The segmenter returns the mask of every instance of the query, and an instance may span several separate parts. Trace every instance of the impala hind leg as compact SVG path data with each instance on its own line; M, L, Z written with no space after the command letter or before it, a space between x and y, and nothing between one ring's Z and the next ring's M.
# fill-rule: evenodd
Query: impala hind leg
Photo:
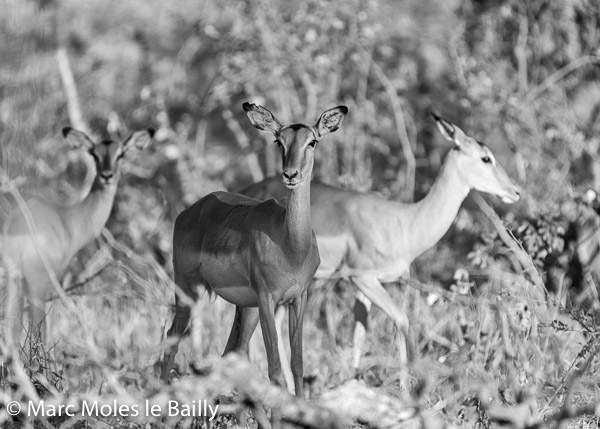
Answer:
M255 307L246 307L236 306L234 321L228 341L223 354L224 355L234 351L243 353L249 358L249 343L259 321L259 309Z
M167 333L167 339L176 338L174 344L168 347L165 352L161 366L161 377L163 381L167 382L178 350L180 339L189 332L188 328L191 317L191 308L188 304L183 303L177 292L175 295L175 314L170 328ZM193 286L180 286L182 290L186 291L186 295L195 302L198 298L195 287ZM176 273L175 278L176 285L185 285Z
M174 361L176 355L178 351L179 343L182 336L187 333L188 326L191 316L191 308L178 302L178 298L176 296L175 313L174 318L170 328L167 333L167 339L170 339L176 336L175 343L169 346L164 355L161 367L161 379L166 382L169 380L170 374Z

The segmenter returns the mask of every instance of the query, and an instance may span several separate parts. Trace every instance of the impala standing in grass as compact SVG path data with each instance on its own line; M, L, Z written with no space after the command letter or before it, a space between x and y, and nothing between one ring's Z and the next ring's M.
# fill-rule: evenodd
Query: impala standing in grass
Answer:
M267 354L269 380L283 385L274 312L277 305L287 304L290 310L289 327L291 351L291 364L296 394L301 396L303 391L302 326L307 296L307 288L320 263L319 253L312 229L310 205L310 184L314 160L314 152L323 136L338 129L349 109L341 106L325 111L314 126L305 124L283 125L264 107L244 102L243 107L254 127L273 134L281 153L283 169L281 180L288 196L287 207L273 200L264 202L235 193L217 192L209 194L181 213L176 220L173 239L173 259L176 285L190 298L197 299L196 287L200 284L236 306L234 323L224 352L241 351L248 354L249 339L260 321ZM176 293L176 307L174 320L168 334L182 336L190 319L190 308L182 303ZM177 346L167 352L163 362L163 378L168 378Z
M53 289L49 269L58 277L62 274L76 253L101 232L105 225L111 212L121 172L121 165L127 151L131 148L144 149L151 143L154 131L150 129L136 132L123 141L102 141L96 144L85 133L69 128L64 128L61 132L71 147L87 151L94 158L96 174L88 195L82 201L72 206L55 205L35 198L26 202L27 210L31 215L32 225L28 224L24 213L17 209L7 219L4 234L0 235L0 248L5 257L16 263L22 274L22 285L14 296L15 301L7 303L7 320L14 341L18 341L18 337L21 330L25 296L29 299L30 315L29 325L31 338L45 340L46 334L45 320L46 312L46 303Z

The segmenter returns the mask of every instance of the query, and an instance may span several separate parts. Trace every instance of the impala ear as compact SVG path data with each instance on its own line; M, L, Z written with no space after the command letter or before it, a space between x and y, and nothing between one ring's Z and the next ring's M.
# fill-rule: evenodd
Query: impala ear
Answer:
M245 102L242 106L252 124L255 128L269 132L276 135L282 127L282 125L269 110L261 106Z
M319 119L314 127L318 130L319 137L321 137L328 133L331 133L337 130L342 123L349 109L345 106L338 106L324 112Z
M77 149L91 150L95 147L95 143L83 132L74 129L70 127L66 127L62 129L62 134L71 147Z
M465 135L465 133L457 126L448 121L432 112L430 113L435 120L439 130L446 140L452 141L455 145L459 147L462 145Z
M139 150L146 149L151 143L156 130L150 128L146 130L137 131L132 134L123 142L123 146L124 150L128 150L129 148L133 147Z

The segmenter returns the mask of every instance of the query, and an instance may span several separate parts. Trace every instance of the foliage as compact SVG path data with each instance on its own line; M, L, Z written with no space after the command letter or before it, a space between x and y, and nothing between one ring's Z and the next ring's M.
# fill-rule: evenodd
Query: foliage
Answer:
M531 257L538 268L541 268L548 257L551 257L563 251L564 247L564 241L565 227L554 218L546 216L541 216L532 220L532 222L525 221L517 230L517 236L523 244L524 248Z
M494 200L497 211L511 218L511 230L542 275L548 293L541 300L513 252L470 201L446 239L414 265L413 275L422 281L388 289L410 315L415 353L409 384L402 384L402 370L395 365L393 325L376 314L362 376L373 386L444 415L447 424L488 423L497 417L498 406L540 407L532 422L571 406L597 403L594 355L600 278L597 198L586 197L587 190L600 188L598 161L600 98L598 58L600 7L594 0L549 1L402 0L203 1L113 0L0 0L0 171L20 183L21 192L64 202L80 198L87 173L85 155L68 151L58 132L72 120L56 60L57 48L67 49L84 118L94 135L113 138L150 125L158 130L154 147L127 163L107 233L79 254L63 280L81 311L91 315L88 326L78 326L59 301L51 311L54 362L39 364L41 352L33 344L27 366L38 380L46 368L58 374L60 392L101 392L108 378L112 387L143 391L163 388L153 373L173 297L170 272L172 224L178 212L211 190L238 189L260 176L277 172L276 148L253 130L242 115L242 101L263 103L283 121L315 121L320 110L343 103L351 108L344 126L317 153L316 178L355 189L377 191L397 200L419 199L432 187L447 149L428 114L434 110L485 142L526 192L522 202L511 210ZM307 373L313 376L314 392L324 392L351 376L339 363L349 361L352 294L337 289L336 299L316 292L309 324L329 308L339 335L333 340L315 328L306 337ZM184 343L179 364L183 373L196 356L217 355L223 349L232 313L219 301L202 303L201 343ZM92 356L83 338L92 338L101 354ZM0 197L0 215L10 203Z

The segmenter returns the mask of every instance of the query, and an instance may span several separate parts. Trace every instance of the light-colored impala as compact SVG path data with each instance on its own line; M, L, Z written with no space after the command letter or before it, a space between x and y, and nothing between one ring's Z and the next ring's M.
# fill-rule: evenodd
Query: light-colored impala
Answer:
M46 336L45 329L46 302L53 290L47 268L51 269L59 277L67 267L74 255L93 238L99 235L111 212L121 172L121 164L126 152L131 148L144 149L151 143L154 131L150 129L136 132L122 142L106 141L95 143L84 133L68 127L62 130L62 134L71 147L87 151L94 158L96 174L88 195L82 201L72 206L55 205L36 199L28 200L27 205L32 217L35 237L31 235L30 230L23 213L17 208L9 219L5 235L0 234L0 244L5 256L17 264L23 278L22 291L15 297L17 301L7 309L8 324L12 325L13 339L18 342L18 336L21 331L24 295L28 297L31 311L30 323L32 338L38 335L43 342Z
M358 368L366 333L368 314L373 303L382 309L404 332L408 326L408 320L404 312L394 302L381 283L396 281L407 273L413 260L437 243L449 229L463 201L472 189L500 196L505 203L515 203L520 197L518 188L498 163L489 148L466 134L458 127L440 117L433 115L443 136L455 144L455 148L449 152L439 175L427 196L417 203L407 204L390 201L374 194L354 192L316 182L311 184L311 215L322 262L315 276L318 281L338 277L347 278L359 288L356 299L353 362L354 369ZM278 198L283 197L283 188L275 178L268 178L239 192L257 199Z
M290 323L291 366L297 395L302 395L303 382L302 345L302 326L308 286L316 271L320 261L315 237L312 231L310 209L310 185L316 145L323 136L338 129L347 112L347 107L341 106L325 111L314 126L303 124L283 125L264 107L244 102L243 107L254 127L272 133L281 152L283 168L283 181L288 199L287 209L274 200L263 202L236 193L217 192L209 194L181 213L176 220L173 241L173 259L176 284L191 298L197 299L196 287L201 284L210 292L214 292L237 307L234 322L224 353L239 351L248 354L249 341L260 319L267 354L269 379L283 385L274 317L275 306L288 303L290 310ZM168 335L183 335L190 318L190 308L182 304L176 294L176 313ZM166 354L163 365L163 378L168 378L177 346Z

